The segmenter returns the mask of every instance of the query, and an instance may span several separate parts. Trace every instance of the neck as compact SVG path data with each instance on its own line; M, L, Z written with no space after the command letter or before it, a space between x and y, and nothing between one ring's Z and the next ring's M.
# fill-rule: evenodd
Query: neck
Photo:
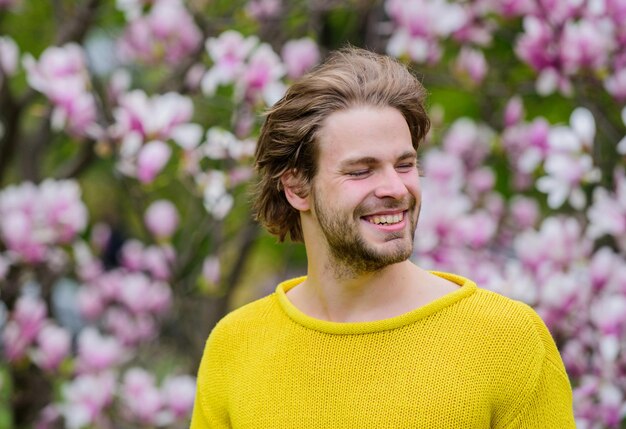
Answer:
M329 264L317 264L313 261L309 262L307 280L296 288L292 289L290 299L303 311L314 317L326 320L341 322L352 322L384 319L412 310L421 293L419 286L421 279L428 274L407 260L387 266L375 272L357 273L346 267L329 269Z

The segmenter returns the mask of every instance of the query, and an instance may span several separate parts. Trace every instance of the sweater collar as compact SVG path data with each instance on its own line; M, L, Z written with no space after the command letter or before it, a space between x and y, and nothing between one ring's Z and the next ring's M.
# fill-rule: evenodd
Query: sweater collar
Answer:
M432 271L431 273L458 284L460 288L429 303L403 314L390 318L380 320L361 322L335 322L314 318L300 311L286 296L286 292L305 280L306 276L285 281L279 284L276 289L276 295L283 311L295 322L307 328L331 334L361 334L391 330L413 323L452 305L474 293L478 286L469 279L454 274Z

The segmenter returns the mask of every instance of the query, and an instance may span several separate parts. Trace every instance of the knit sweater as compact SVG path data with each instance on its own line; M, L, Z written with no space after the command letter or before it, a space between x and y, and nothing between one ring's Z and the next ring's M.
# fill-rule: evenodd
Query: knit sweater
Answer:
M300 278L281 283L273 294L235 310L220 321L209 336L198 374L198 385L191 428L312 428L507 428L574 429L571 388L556 346L540 317L527 305L477 287L474 282L457 275L434 273L462 286L455 291L410 312L384 320L350 323L339 323L315 319L303 313L288 300L286 292L304 280Z

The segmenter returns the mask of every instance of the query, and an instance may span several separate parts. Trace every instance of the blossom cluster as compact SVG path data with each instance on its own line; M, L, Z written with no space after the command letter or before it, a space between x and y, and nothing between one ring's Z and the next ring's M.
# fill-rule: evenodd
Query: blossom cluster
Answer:
M81 136L98 137L100 130L97 124L97 110L96 101L91 91L91 85L84 49L76 43L69 43L61 47L52 46L46 49L37 61L31 54L25 54L23 61L29 85L46 96L51 102L54 107L52 114L52 125L57 129L62 129L75 136Z
M8 257L16 262L38 263L52 259L58 246L70 244L87 226L88 216L87 209L81 199L81 191L77 183L72 180L55 181L50 178L37 185L28 182L9 186L0 192L0 236L7 249Z
M470 83L480 84L486 76L488 66L482 49L489 47L497 30L511 20L523 18L523 30L514 42L516 55L537 73L536 86L538 94L547 95L557 92L570 97L573 92L572 78L583 72L590 72L603 84L607 92L617 100L626 101L626 55L622 48L626 39L626 13L622 3L618 0L579 2L567 2L531 0L460 2L441 0L387 0L384 5L395 27L387 47L389 53L397 57L406 56L418 63L438 63L443 55L443 43L450 39L460 46L455 65L456 73L468 79ZM505 18L504 23L497 21L495 15Z
M161 64L176 65L201 47L202 33L182 1L178 0L158 0L153 2L145 16L141 11L143 6L140 2L135 1L117 2L119 6L125 11L129 21L124 33L118 44L119 55L123 62L137 61L149 64Z
M229 30L224 32L215 38L209 38L206 42L206 49L213 64L202 80L202 87L205 94L213 95L219 86L234 84L236 98L255 103L261 100L267 105L272 105L281 97L286 88L281 80L286 74L292 79L298 78L319 62L320 54L316 43L311 38L306 38L287 41L282 50L282 59L273 50L269 44L260 42L256 36L245 37L237 31Z

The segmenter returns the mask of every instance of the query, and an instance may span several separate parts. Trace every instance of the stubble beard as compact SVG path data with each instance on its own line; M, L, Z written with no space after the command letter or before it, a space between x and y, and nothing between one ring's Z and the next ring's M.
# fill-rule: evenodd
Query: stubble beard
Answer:
M386 234L386 241L395 241L394 248L381 251L366 242L359 228L362 216L373 210L367 208L363 203L356 207L352 218L321 204L318 198L313 198L315 211L319 224L327 243L331 258L331 267L336 275L343 277L376 272L390 265L407 260L412 254L417 218L414 211L419 210L414 196L408 195L408 203L395 200L384 201L381 208L391 210L409 206L405 215L409 224L410 241L407 239L405 230Z

